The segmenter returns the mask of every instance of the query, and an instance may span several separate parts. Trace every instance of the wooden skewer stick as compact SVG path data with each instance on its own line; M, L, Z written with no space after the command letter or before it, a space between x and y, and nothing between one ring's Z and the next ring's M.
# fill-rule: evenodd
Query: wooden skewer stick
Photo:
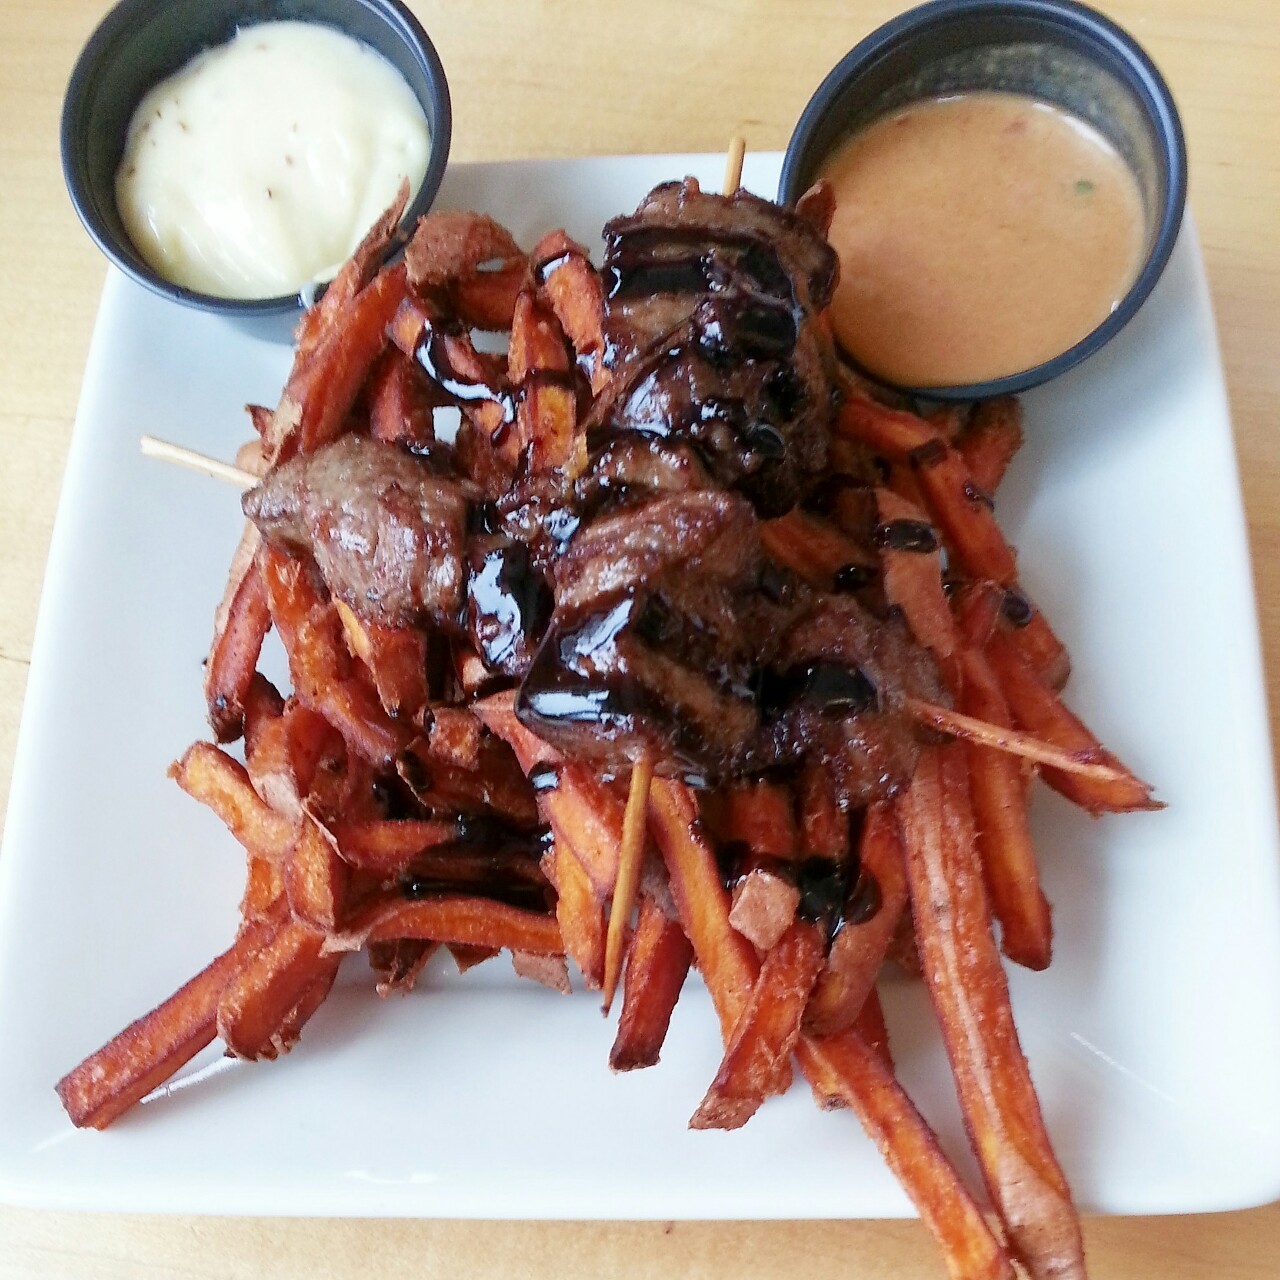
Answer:
M621 971L624 932L632 913L640 878L646 845L648 800L653 771L653 757L646 750L633 765L623 827L617 877L614 889L606 938L603 991L603 1012L608 1014L616 990Z
M140 443L144 455L183 466L244 489L253 487L259 483L259 477L244 469L150 435L142 435Z
M915 698L906 698L906 709L917 721L958 738L1030 760L1058 770L1106 781L1117 781L1128 776L1125 771L1095 759L1090 759L1080 753L1073 753L1045 740L1023 732L993 724Z
M734 195L741 183L741 177L746 145L745 138L741 135L734 135L730 140L726 158L726 164L723 187L723 195L728 196Z

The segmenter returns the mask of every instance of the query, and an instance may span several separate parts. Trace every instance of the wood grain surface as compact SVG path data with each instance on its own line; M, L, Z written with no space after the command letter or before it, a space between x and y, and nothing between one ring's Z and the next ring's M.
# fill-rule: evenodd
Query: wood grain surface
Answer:
M727 0L412 0L448 68L455 111L453 157L459 160L720 149L740 129L756 149L782 148L803 105L829 67L858 39L906 5L874 0ZM0 1277L93 1279L146 1277L359 1277L363 1280L440 1277L758 1278L788 1276L915 1280L943 1275L932 1245L916 1222L733 1224L552 1224L224 1219L53 1214L0 1208ZM46 553L84 363L104 273L103 261L77 223L64 193L57 154L60 99L73 59L108 6L100 0L0 0L0 454L0 804L7 791ZM1100 5L1136 34L1165 71L1185 116L1191 160L1191 200L1203 238L1225 360L1248 511L1272 704L1280 675L1280 375L1280 6L1272 0L1120 0ZM1215 1216L1090 1220L1085 1230L1094 1280L1269 1280L1280 1273L1280 1206ZM0 1053L23 1052L0 1028ZM1223 963L1224 981L1247 981Z

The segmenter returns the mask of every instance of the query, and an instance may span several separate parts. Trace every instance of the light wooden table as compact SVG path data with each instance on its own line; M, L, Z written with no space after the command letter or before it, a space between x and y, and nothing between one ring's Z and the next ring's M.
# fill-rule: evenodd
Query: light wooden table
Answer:
M462 160L623 152L717 150L738 129L759 149L781 148L809 94L836 59L870 29L905 6L895 0L595 0L574 5L564 0L416 0L450 74L455 112L453 157ZM933 1247L917 1223L674 1224L474 1224L449 1222L309 1221L65 1215L0 1209L0 1276L25 1278L188 1277L552 1277L847 1277L906 1280L942 1275ZM76 54L107 7L102 0L0 0L0 371L0 804L7 788L48 541L104 264L79 227L65 198L58 163L57 126L62 90ZM1119 0L1102 5L1144 41L1166 73L1184 111L1191 153L1191 198L1206 249L1241 457L1273 705L1280 668L1280 443L1275 405L1280 398L1280 7L1271 0ZM1221 1216L1091 1221L1086 1227L1093 1276L1110 1280L1268 1280L1280 1273L1280 1206ZM0 1029L0 1053L22 1052Z

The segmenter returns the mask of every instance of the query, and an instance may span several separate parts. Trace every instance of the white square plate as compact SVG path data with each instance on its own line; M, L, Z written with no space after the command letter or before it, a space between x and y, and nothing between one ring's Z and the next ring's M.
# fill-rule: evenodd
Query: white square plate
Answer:
M154 1099L105 1134L72 1130L52 1089L65 1070L196 972L231 940L243 870L240 851L215 820L165 779L166 765L204 731L200 664L241 517L232 490L139 456L137 437L148 431L225 458L248 433L244 402L275 403L289 353L146 294L113 272L103 294L48 565L0 870L0 1196L9 1201L60 1208L336 1215L724 1218L901 1216L911 1207L852 1120L818 1112L800 1085L735 1134L689 1132L685 1126L720 1058L717 1023L700 982L689 983L658 1069L613 1077L606 1064L613 1032L589 994L566 999L517 980L500 960L458 979L443 964L411 998L378 1002L362 959L349 959L337 989L285 1061L249 1067L204 1055L194 1083ZM1228 1209L1280 1196L1280 894L1271 754L1242 506L1210 305L1194 230L1189 223L1161 285L1125 333L1079 370L1026 397L1028 441L999 497L1003 522L1020 548L1025 582L1069 645L1076 666L1068 701L1170 804L1165 812L1091 820L1048 794L1033 815L1058 937L1052 969L1011 975L1016 1016L1051 1131L1082 1210L1131 1213ZM593 245L606 218L633 207L654 182L691 172L718 189L720 157L640 157L451 168L441 202L493 212L526 244L556 224ZM885 992L901 1076L953 1154L965 1149L946 1064L922 990L901 982ZM772 194L780 158L758 154L747 165L748 186Z

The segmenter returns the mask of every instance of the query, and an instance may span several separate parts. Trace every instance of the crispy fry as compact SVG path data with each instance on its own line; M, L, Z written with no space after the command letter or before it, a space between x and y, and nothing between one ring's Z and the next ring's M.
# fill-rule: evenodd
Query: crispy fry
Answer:
M720 1020L723 1037L727 1042L752 993L760 967L751 945L729 925L729 897L722 883L713 850L699 831L696 802L688 787L664 778L655 778L650 788L649 831L662 854L670 879L671 890L683 930L689 940Z
M888 805L880 803L867 810L859 847L859 880L854 899L857 910L849 912L833 942L805 1013L805 1029L816 1035L832 1034L853 1025L870 997L908 899L903 854L895 820Z
M937 542L933 550L896 550L887 535L881 550L884 591L889 602L902 608L909 628L920 643L942 660L950 657L957 645L956 627L943 589L941 544ZM877 533L903 527L903 522L929 529L925 513L912 503L884 488L875 490L878 523Z
M989 1229L980 1210L941 1151L935 1137L876 1050L850 1031L823 1039L803 1035L797 1049L798 1059L821 1108L850 1107L916 1206L920 1216L939 1243L951 1280L1016 1280L1009 1259Z
M534 795L513 754L501 739L482 731L478 737L476 763L471 766L459 762L449 741L430 733L409 743L396 760L397 771L424 806L434 813L480 814L493 811L519 827L533 827L538 821L538 808Z
M601 990L605 984L606 922L601 900L571 843L558 837L545 860L547 874L557 892L556 915L565 950L578 966L589 990Z
M155 1009L133 1023L61 1079L55 1088L74 1126L103 1129L165 1081L214 1039L217 1005L223 991L281 925L278 917L245 927L231 947Z
M413 900L399 899L375 903L359 914L344 933L329 939L333 950L355 950L371 941L412 938L463 945L519 950L542 955L562 955L564 950L559 928L554 917L483 898L441 894Z
M271 622L265 585L257 569L255 558L261 539L255 526L247 522L232 561L226 590L215 614L214 635L205 668L205 696L210 724L218 742L234 741L243 731L244 703L254 676L262 645Z
M978 850L992 913L1001 926L1001 949L1008 958L1031 969L1045 969L1051 960L1052 928L1049 906L1041 889L1035 855L1027 819L1025 777L1019 761L1005 754L971 743L966 747ZM994 724L1011 724L1009 711L994 676L981 653L966 650L958 657L961 679L958 706L965 713Z
M636 929L628 949L622 1008L616 1038L608 1061L614 1071L624 1071L657 1065L671 1016L693 959L692 948L679 924L669 918L653 898L642 894L638 913Z
M733 1129L745 1124L769 1095L784 1092L791 1082L790 1058L800 1033L803 1014L825 958L826 942L821 927L797 918L780 941L766 954L748 1004L736 1022L716 1077L691 1120L689 1127Z
M840 811L833 785L826 771L814 763L801 770L797 785L797 802L799 810L802 849L807 857L819 857L835 862L842 862L849 854L849 825L847 816Z
M1111 779L1100 779L1046 767L1042 772L1045 781L1057 791L1091 813L1160 809L1163 805L1151 797L1151 787L1132 774L1114 755L1105 749L1079 719L1065 707L1055 693L1042 683L1006 635L997 630L988 643L986 653L1016 725L1069 753L1107 764L1120 775Z
M345 768L346 752L341 736L320 714L301 704L292 703L276 718L261 723L246 742L246 766L254 789L266 804L296 825L301 819L305 801L312 790L318 773L334 776Z
M1013 1022L1007 986L992 933L976 852L964 747L952 744L923 751L910 787L897 802L905 842L908 879L924 971L942 1031L971 1142L1014 1253L1035 1280L1085 1276L1080 1228L1067 1184L1051 1148Z
M603 330L604 304L601 282L584 249L559 230L543 238L530 254L534 278L578 356L587 366L593 393L598 394L609 380L609 373L604 364L605 343Z
M766 552L773 560L791 570L811 585L822 590L830 590L838 572L849 565L875 568L863 546L830 522L794 507L786 516L760 522L760 538Z
M298 452L311 452L337 437L344 428L346 419L370 369L386 343L386 330L406 292L406 275L402 264L382 271L343 307L341 323L318 339L314 349L300 352L273 419L268 455L272 465L286 460Z
M435 438L433 409L447 402L444 397L432 391L432 385L417 366L397 348L389 347L381 356L371 377L367 393L369 432L374 439L416 447L428 446Z
M528 262L523 254L499 260L492 269L482 270L478 269L451 282L449 291L451 303L462 321L471 328L494 332L511 329L517 298L528 280Z
M185 792L214 811L240 843L253 855L278 863L282 863L293 843L296 828L290 820L277 813L262 801L254 790L244 767L216 747L206 743L195 743L181 759L170 767L169 774Z
M1023 441L1021 407L1015 396L1003 396L979 402L968 423L955 439L954 443L976 485L989 494L994 494Z
M993 516L988 496L972 481L959 454L926 421L904 411L889 409L861 396L847 399L836 421L839 429L873 446L895 461L909 460L916 471L921 490L933 518L944 532L949 552L966 573L1008 586L1016 582L1016 561Z
M298 700L322 714L342 735L351 749L375 765L388 766L408 744L409 732L385 713L372 691L352 674L350 659L343 642L341 622L335 608L313 581L306 564L270 546L262 547L259 558L273 618L288 655L291 675Z
M352 866L385 879L400 878L412 870L423 852L456 841L460 835L459 824L452 819L418 820L363 820L337 819L329 828L341 856Z
M393 243L410 194L407 178L401 185L391 204L370 229L354 252L322 294L318 302L305 313L295 335L296 341L295 370L308 359L324 339L342 330L348 309L362 289L367 285Z
M283 925L253 956L228 985L217 1005L217 1031L232 1055L249 1060L273 1059L290 1050L294 1041L286 1034L302 1024L293 1018L294 1011L307 1006L309 993L323 981L333 958L321 955L325 933L302 921L292 920Z
M294 844L287 857L284 878L287 897L294 917L323 930L332 930L338 927L345 907L350 873L348 865L339 855L332 836L310 817L304 817Z
M709 795L714 798L714 814L704 805L704 815L721 845L744 844L755 857L791 860L803 856L792 796L786 787L766 781L752 781L724 786Z
M890 1072L895 1069L890 1046L888 1029L882 1005L877 991L874 986L869 993L851 1029L862 1041L868 1047L875 1051Z

